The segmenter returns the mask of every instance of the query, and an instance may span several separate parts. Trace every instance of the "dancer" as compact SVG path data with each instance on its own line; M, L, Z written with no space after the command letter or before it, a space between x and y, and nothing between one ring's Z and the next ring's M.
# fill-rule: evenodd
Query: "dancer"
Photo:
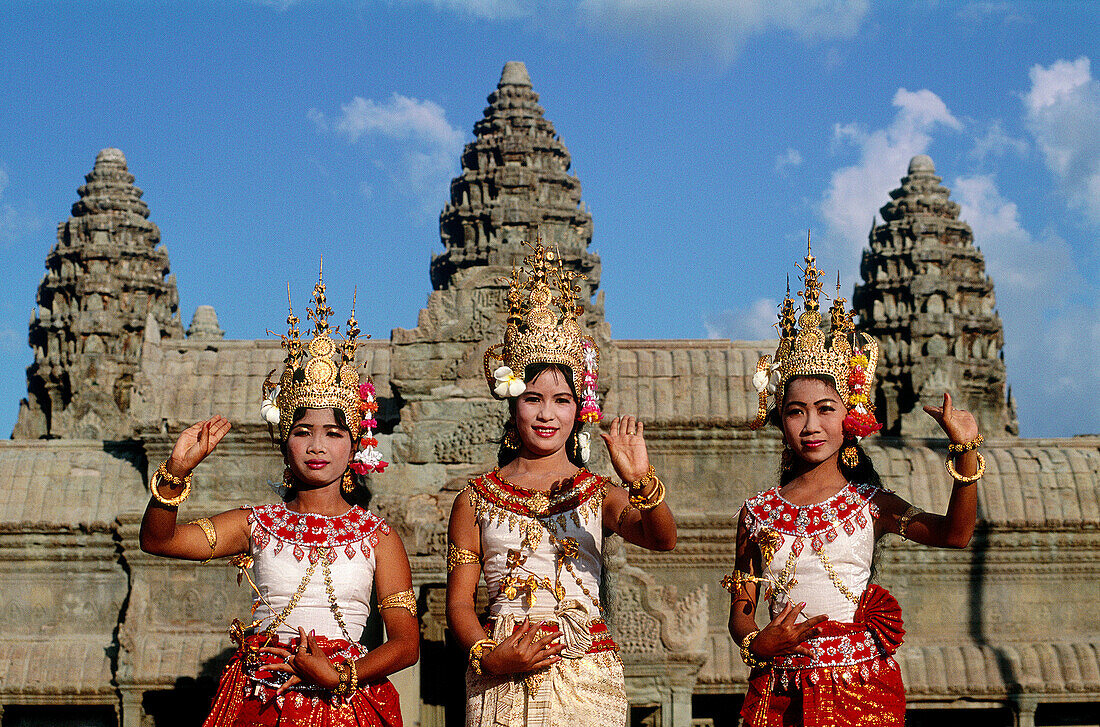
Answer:
M377 406L372 381L358 372L354 360L360 330L352 312L342 341L333 341L323 281L318 280L309 314L315 328L308 344L301 340L293 311L288 317L285 369L277 386L266 380L261 415L276 433L286 466L284 503L244 507L179 525L176 510L190 493L192 472L230 430L230 423L220 415L194 425L181 434L170 456L150 478L151 499L142 522L140 540L143 551L162 556L201 561L231 556L254 589L253 622L246 627L234 618L231 634L239 648L223 674L206 727L340 725L401 727L398 694L386 676L417 662L420 635L408 559L400 539L383 519L354 503L369 495L358 477L385 468L372 434ZM358 643L369 613L372 584L376 589L388 640L370 653Z
M946 515L925 513L885 488L858 440L879 430L870 401L879 346L867 334L857 334L839 293L830 311L831 336L823 334L818 304L821 286L813 255L805 257L803 310L796 324L789 289L780 314L781 341L774 359L762 357L753 380L761 401L754 429L768 421L782 430L784 446L779 485L746 500L738 518L735 572L722 580L731 595L729 630L751 670L742 715L750 727L870 727L904 725L905 697L898 666L892 657L904 635L899 604L883 587L868 584L875 541L890 532L929 546L965 548L973 533L976 514L976 482L984 472L984 461L975 449L983 442L972 414L954 407L946 392L941 406L924 406L950 440L946 469L955 481ZM768 601L767 625L760 629L755 612L760 594ZM774 395L775 408L768 410L768 394Z
M529 268L524 280L513 270L509 295L510 313L503 343L490 348L485 355L485 377L495 397L509 400L509 414L498 456L499 467L470 481L454 502L449 523L447 614L449 627L468 651L466 725L623 727L628 709L621 659L602 616L600 590L604 533L616 532L634 544L654 550L670 550L676 543L676 525L664 498L666 489L648 460L642 423L633 417L615 417L604 437L614 470L628 487L620 487L586 470L589 442L583 424L601 420L596 393L600 351L577 323L577 293L572 272L565 270L554 252L537 243L524 261ZM475 613L475 591L483 573L489 593L489 625L483 626Z

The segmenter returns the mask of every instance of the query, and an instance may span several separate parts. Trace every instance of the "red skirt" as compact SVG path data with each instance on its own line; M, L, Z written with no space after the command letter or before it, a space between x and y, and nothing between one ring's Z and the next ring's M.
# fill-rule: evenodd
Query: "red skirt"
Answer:
M276 688L249 677L256 667L246 665L245 655L266 641L262 634L246 637L244 646L237 651L223 673L211 712L202 727L402 727L398 692L386 678L363 686L348 696L335 698L329 691L289 690L275 698ZM343 639L331 640L317 636L317 641L326 655L330 656L349 649L350 644ZM273 663L279 659L271 655L259 654L261 663ZM270 645L294 649L299 639L293 639L289 646L275 642Z
M748 727L903 727L905 714L905 695L899 667L891 656L901 644L904 633L900 607L887 590L871 584L862 595L852 623L828 621L822 624L820 634L809 642L817 646L817 656L809 657L800 655L777 657L770 670L755 669L751 674L741 714Z

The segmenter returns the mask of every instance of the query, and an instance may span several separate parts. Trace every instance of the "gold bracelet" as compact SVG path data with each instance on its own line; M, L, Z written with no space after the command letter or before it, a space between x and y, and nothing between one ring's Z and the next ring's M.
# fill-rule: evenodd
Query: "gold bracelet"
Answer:
M158 467L150 479L149 487L153 498L162 504L169 507L177 507L189 497L191 489L192 472L181 478L173 477L166 469L167 460ZM161 479L176 487L182 484L184 488L180 494L172 498L165 498L157 491Z
M637 480L628 483L624 482L623 484L627 486L632 492L644 490L656 476L656 472L653 465L649 465L645 474Z
M477 553L460 547L451 540L448 544L447 567L448 574L459 565L468 563L480 565L480 558Z
M203 531L211 550L210 556L201 563L206 564L213 558L217 541L216 530L212 522L209 518L201 518L199 519L190 521L186 524L193 525L198 525Z
M959 443L949 443L948 448L949 453L962 453L976 449L983 444L984 440L983 436L979 433L976 438L967 442Z
M486 650L491 652L498 645L495 640L486 638L478 641L473 644L469 651L469 662L475 673L479 676L483 676L481 661Z
M332 690L332 694L335 696L341 696L346 693L346 687L347 677L350 676L350 672L346 664L346 660L333 665L338 675L338 683Z
M348 693L355 692L358 688L358 682L359 682L356 662L354 658L348 658L345 662L348 666L349 675L348 680Z
M642 512L656 508L664 501L666 492L662 481L655 476L652 478L657 484L653 491L649 496L635 495L630 495L630 502L632 506Z
M409 589L391 594L385 597L380 602L379 607L379 611L390 608L403 608L409 611L415 619L417 616L417 604L413 589Z
M945 462L945 466L947 471L953 478L957 482L965 484L973 483L982 478L985 472L985 461L983 457L980 453L975 453L979 463L975 474L970 476L964 476L958 473L955 469L951 458L948 458Z
M744 662L751 668L764 668L770 666L770 661L759 659L752 654L750 648L750 644L761 631L755 630L746 635L739 643L741 655Z
M924 512L924 511L915 505L911 505L900 517L898 521L898 534L905 539L909 539L907 533L911 520L916 516Z

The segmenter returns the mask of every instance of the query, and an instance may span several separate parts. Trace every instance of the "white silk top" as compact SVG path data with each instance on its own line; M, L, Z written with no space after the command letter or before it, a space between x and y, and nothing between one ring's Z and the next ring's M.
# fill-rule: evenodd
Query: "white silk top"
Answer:
M599 587L602 571L602 508L608 480L581 469L565 486L545 493L517 487L501 479L495 470L472 480L467 488L480 528L483 573L488 588L491 617L511 615L517 618L558 619L565 608L583 607L589 619L599 617Z
M766 578L773 591L769 604L773 619L788 601L795 603L806 602L800 620L823 614L838 622L852 622L860 595L869 583L874 546L874 521L880 514L872 498L881 489L871 485L854 485L849 483L829 499L813 505L797 506L784 499L776 486L751 498L744 505L749 536L760 548Z
M251 551L258 594L254 600L255 617L262 620L261 631L283 610L299 590L309 568L313 566L313 572L293 609L276 631L282 640L297 637L299 627L330 639L346 638L332 611L324 572L327 563L333 593L347 628L347 637L353 644L359 640L370 612L370 601L376 562L374 549L380 534L389 534L389 527L385 520L357 506L336 517L291 512L283 503L250 508Z

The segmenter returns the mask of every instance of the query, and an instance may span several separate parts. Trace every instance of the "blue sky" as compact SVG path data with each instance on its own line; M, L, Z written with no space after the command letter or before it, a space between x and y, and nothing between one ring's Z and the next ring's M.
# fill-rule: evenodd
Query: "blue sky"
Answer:
M1006 329L1006 359L1024 436L1059 436L1100 432L1100 250L1100 44L1095 33L1100 7L1091 3L877 3L866 0L777 3L766 0L589 0L534 3L523 0L310 0L271 2L218 2L111 2L6 4L0 11L0 255L9 278L0 308L0 433L11 431L31 357L25 336L46 254L100 148L121 147L171 255L185 328L197 304L213 304L230 338L256 338L282 321L287 279L304 301L322 251L334 306L358 284L363 329L384 339L394 327L412 328L430 290L428 262L440 250L437 219L462 150L507 60L525 61L544 109L570 150L595 226L593 248L602 258L607 315L615 338L768 338L784 276L798 260L810 228L821 266L841 269L849 291L873 219L915 154L930 153L986 255Z

